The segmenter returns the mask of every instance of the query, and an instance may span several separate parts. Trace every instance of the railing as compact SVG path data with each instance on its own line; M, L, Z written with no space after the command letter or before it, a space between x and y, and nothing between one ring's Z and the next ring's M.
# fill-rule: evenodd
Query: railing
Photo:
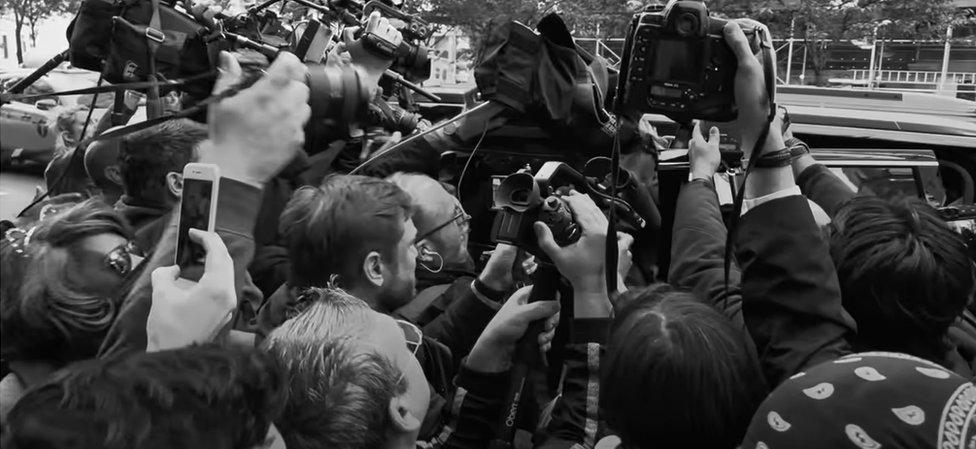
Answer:
M876 72L872 82L876 83L924 84L925 85L942 84L942 72L932 71L881 70ZM972 72L946 72L946 82L958 84L976 84L976 73ZM851 70L853 77L849 80L851 84L867 84L870 77L870 70L859 70Z
M594 38L576 38L574 39L586 48L593 44L594 53L597 55L607 59L611 67L615 68L619 65L621 58L613 49L606 44L608 42L622 42L625 40L621 38L610 38L606 39Z

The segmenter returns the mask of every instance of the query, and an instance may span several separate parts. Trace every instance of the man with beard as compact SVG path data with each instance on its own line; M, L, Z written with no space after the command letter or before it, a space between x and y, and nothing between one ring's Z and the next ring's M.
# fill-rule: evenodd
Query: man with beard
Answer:
M368 304L379 313L392 314L415 299L415 270L419 257L423 263L429 263L419 251L418 232L412 219L415 208L410 196L394 184L378 178L350 175L330 175L317 187L306 186L295 192L281 216L280 224L291 264L288 283L273 294L259 312L259 334L266 335L283 322L299 304L303 292L312 287L339 287ZM443 312L422 326L424 338L417 356L431 385L432 397L430 419L424 423L420 436L435 430L438 417L437 409L443 406L462 358L468 354L479 336L500 305L510 287L512 259L499 253L488 264L477 280L468 282L466 288L460 288Z
M457 198L441 183L426 175L399 172L386 179L411 196L413 208L412 222L417 230L416 245L418 253L416 270L417 294L411 302L397 310L395 314L419 325L423 326L440 316L450 305L454 299L466 295L474 281L477 293L496 298L504 296L505 290L512 285L511 277L504 274L497 279L484 279L480 282L476 282L475 264L468 250L469 216ZM506 245L499 245L496 261L502 260L504 265L511 266L516 254L516 248Z

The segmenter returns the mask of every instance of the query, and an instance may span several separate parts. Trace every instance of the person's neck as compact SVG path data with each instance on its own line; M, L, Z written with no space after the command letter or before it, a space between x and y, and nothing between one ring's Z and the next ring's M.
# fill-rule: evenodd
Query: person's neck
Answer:
M150 196L145 196L137 197L127 194L126 194L121 197L121 202L127 205L132 206L166 210L168 210L175 206L175 202L168 198L163 199Z
M10 361L10 370L17 375L18 378L25 388L30 388L44 381L58 369L55 366L49 363L37 361Z
M388 437L386 441L382 446L383 449L415 449L417 442L416 438L407 433L397 433L387 432Z
M364 301L374 310L381 313L389 313L390 311L386 310L380 303L377 296L377 290L375 289L360 287L353 287L346 290L351 295Z

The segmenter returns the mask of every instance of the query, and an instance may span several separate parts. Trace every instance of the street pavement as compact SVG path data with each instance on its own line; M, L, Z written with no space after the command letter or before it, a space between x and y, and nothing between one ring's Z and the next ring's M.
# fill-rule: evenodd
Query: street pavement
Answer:
M13 170L6 168L0 174L0 219L12 219L26 206L33 200L36 186L45 187L41 168L33 167L31 168L18 168Z

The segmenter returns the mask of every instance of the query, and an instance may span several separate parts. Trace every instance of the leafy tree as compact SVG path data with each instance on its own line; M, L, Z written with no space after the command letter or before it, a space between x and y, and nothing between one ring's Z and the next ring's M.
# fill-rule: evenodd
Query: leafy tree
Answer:
M588 37L623 36L633 14L641 9L643 4L642 0L425 0L412 2L407 0L407 7L414 12L419 12L429 21L459 30L471 39L476 53L480 51L484 39L492 28L513 19L531 27L547 14L554 12L559 13L575 36Z
M16 56L19 64L23 62L23 46L22 37L24 25L28 25L32 46L36 45L37 27L44 19L56 14L76 11L78 4L78 0L0 0L0 12L12 12L14 16L15 31Z
M817 84L823 83L823 73L827 62L828 48L831 43L843 40L871 38L875 27L887 19L886 25L878 27L878 38L929 38L941 36L958 13L951 0L929 0L922 2L911 0L726 0L712 2L714 8L729 17L750 17L767 24L774 36L788 36L791 22L795 24L795 36L805 39L806 48Z

